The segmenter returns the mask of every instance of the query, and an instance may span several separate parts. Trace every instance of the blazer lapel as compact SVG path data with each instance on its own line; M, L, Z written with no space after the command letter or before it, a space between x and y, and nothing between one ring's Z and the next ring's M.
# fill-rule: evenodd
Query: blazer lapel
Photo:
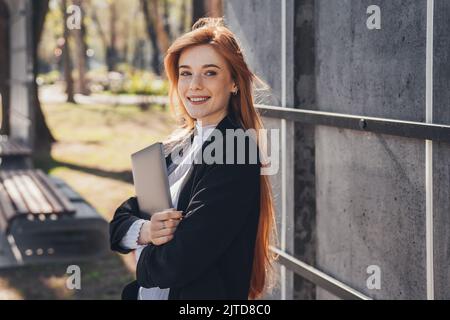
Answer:
M202 176L206 168L207 164L202 161L201 163L194 163L191 169L191 172L188 177L187 181L183 184L179 197L178 201L177 210L183 211L183 215L186 214L185 210L187 209L190 200L192 196L192 192L194 187ZM231 128L236 128L237 124L228 115L220 121L216 127L222 134L225 138L226 129ZM204 150L212 141L208 139L202 144L201 151L203 155Z
M175 170L178 165L178 164L173 163L171 156L171 154L169 154L165 157L167 172L168 176L169 175ZM192 144L194 136L194 133L192 133L190 139Z

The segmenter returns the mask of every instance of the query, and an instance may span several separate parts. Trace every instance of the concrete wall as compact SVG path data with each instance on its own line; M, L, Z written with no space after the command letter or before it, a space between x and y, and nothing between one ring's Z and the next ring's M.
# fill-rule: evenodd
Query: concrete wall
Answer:
M294 196L290 200L295 206L294 231L294 255L375 299L427 299L427 268L433 267L435 299L450 298L450 219L448 215L450 207L450 146L444 143L433 143L433 266L427 266L426 230L425 141L328 127L295 124L294 183ZM292 96L286 106L342 113L422 122L426 121L426 42L427 0L339 0L298 0L292 3L287 15L293 22L288 55L292 62L293 82L287 84L287 90ZM280 44L279 36L280 18L280 1L228 1L225 15L242 41L250 64L274 89L275 97L280 97ZM450 44L450 3L445 0L434 0L434 76L433 117L434 123L450 124L449 92L450 80L449 48ZM302 299L335 299L330 293L296 277L293 298ZM370 5L378 5L381 10L381 30L369 30L365 24L369 16L366 11ZM381 270L381 289L368 289L366 282L369 276L366 269L374 264ZM280 193L280 178L274 180L274 188ZM266 123L276 126L277 120L266 119ZM257 10L259 19L254 19Z
M295 151L294 157L295 169L294 194L295 230L294 251L295 257L306 263L316 266L316 215L315 162L315 126L295 123L294 147ZM305 109L315 109L315 58L315 22L314 18L315 12L315 0L296 0L294 10L294 67L294 107ZM309 300L316 298L314 285L295 274L294 279L294 299Z
M326 127L316 127L317 244L317 264L318 268L374 298L409 298L422 299L426 297L425 198L425 145L423 141ZM415 121L425 121L425 56L426 34L426 1L377 1L381 8L382 25L381 30L369 30L366 26L366 9L374 1L333 1L316 1L316 105L319 110ZM379 266L381 273L381 290L369 290L366 285L366 268L371 265ZM331 298L328 294L319 289L318 298Z

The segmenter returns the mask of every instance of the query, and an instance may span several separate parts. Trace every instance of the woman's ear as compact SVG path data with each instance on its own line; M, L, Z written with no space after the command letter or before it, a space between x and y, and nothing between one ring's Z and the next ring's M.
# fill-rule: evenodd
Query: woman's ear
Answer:
M233 75L231 79L232 83L232 90L230 91L236 91L238 87L237 84L237 83L236 79Z
M231 93L234 94L236 94L238 90L238 87L234 82Z

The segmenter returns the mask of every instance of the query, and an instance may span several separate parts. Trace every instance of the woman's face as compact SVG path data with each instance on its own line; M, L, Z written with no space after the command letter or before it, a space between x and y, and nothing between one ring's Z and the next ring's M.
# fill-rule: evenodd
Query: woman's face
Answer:
M225 117L230 96L231 93L237 89L223 57L214 50L212 46L206 44L192 47L183 50L179 58L178 83L178 92L184 104L189 115L198 121L201 126L216 124Z

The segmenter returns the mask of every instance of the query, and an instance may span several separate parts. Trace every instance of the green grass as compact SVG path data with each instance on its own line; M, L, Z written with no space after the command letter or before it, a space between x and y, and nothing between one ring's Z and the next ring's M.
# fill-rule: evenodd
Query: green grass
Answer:
M45 106L46 118L56 139L61 142L65 143L64 148L72 148L72 152L58 155L62 158L72 157L74 152L83 153L83 163L95 165L101 163L111 168L119 168L129 167L129 158L130 154L150 144L163 139L174 126L167 113L160 108L155 106L144 112L135 106L82 106L67 104Z
M95 206L106 219L111 219L112 210L127 197L133 194L133 188L130 174L131 166L130 155L135 152L157 141L163 140L175 127L175 123L167 111L159 106L154 105L145 112L136 106L80 105L67 104L49 104L43 106L48 124L58 143L54 144L51 153L50 166L47 164L50 173L63 179L84 196Z

